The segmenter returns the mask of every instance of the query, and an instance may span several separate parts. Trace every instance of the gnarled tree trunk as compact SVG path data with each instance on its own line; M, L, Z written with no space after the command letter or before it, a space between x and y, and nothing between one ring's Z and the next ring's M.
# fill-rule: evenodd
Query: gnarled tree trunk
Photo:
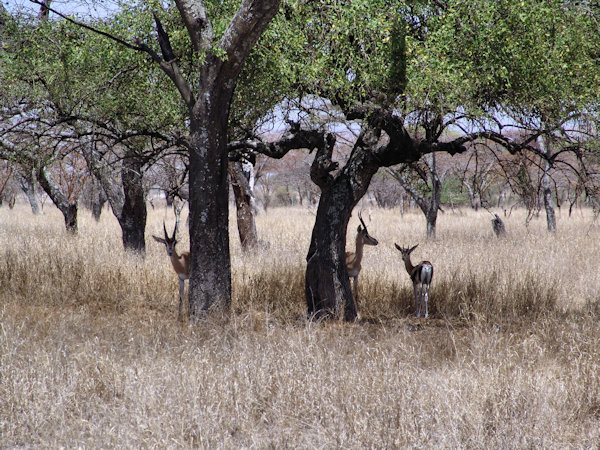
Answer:
M50 171L46 167L42 167L37 172L38 180L41 186L51 199L53 202L63 215L67 231L74 234L77 233L77 217L78 209L77 202L71 202L64 194L60 186L55 181Z
M366 192L372 177L377 171L380 164L375 155L368 150L377 145L378 136L369 129L359 137L349 161L335 177L329 173L338 168L331 158L335 139L332 135L327 135L327 143L318 150L311 168L311 178L322 190L308 253L305 283L305 292L309 317L316 318L338 317L348 321L356 320L357 315L356 306L353 300L349 277L345 264L346 238L347 227L353 208Z

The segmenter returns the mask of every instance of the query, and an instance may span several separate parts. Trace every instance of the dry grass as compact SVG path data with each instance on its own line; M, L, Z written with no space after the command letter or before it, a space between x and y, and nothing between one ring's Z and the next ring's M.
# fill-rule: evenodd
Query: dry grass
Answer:
M366 248L360 283L362 320L359 324L316 324L304 322L303 270L314 214L305 210L273 210L257 218L261 237L271 243L270 251L241 256L237 242L233 242L234 311L228 324L204 322L196 326L176 323L177 283L161 246L149 240L146 260L123 253L116 221L107 214L99 225L83 214L78 238L65 235L60 215L50 210L36 218L23 209L0 212L0 447L238 447L353 448L376 447L596 448L600 440L600 327L597 307L600 299L600 231L589 215L559 219L557 236L547 236L542 218L525 227L522 213L505 219L510 237L503 241L493 237L488 213L450 212L439 218L438 241L425 242L422 215L375 210L368 230L381 241L379 246ZM412 258L428 258L435 265L431 320L414 320L410 284L393 244L421 244ZM161 231L164 210L150 215L148 234Z

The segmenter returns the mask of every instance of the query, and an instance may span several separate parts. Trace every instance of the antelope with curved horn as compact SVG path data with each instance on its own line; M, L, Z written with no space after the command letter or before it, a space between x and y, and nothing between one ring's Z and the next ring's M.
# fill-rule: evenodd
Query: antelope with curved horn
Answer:
M433 276L433 265L428 261L422 261L417 266L413 266L410 260L410 255L416 248L418 244L410 248L404 248L395 243L395 247L401 252L405 267L413 283L416 307L416 317L420 317L423 312L425 318L428 318L428 299L430 286Z
M349 278L353 278L353 285L354 293L353 298L355 303L355 307L358 315L358 295L357 282L359 274L361 270L361 263L363 255L363 249L364 245L371 245L373 246L378 245L378 241L368 233L367 227L362 218L360 212L357 214L362 225L358 226L357 231L355 252L346 252L345 262Z
M184 280L189 279L189 267L190 253L187 251L183 252L179 255L176 250L175 247L178 242L176 237L177 231L177 223L171 237L169 237L166 228L165 224L163 221L164 239L153 235L153 238L158 242L164 244L172 265L179 278L180 295L178 318L182 321L182 314L185 286Z

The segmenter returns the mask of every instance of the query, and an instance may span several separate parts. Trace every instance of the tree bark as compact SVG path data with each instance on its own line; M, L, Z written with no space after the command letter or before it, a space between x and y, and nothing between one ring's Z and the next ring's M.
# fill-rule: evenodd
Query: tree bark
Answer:
M258 244L258 240L254 214L255 209L253 199L253 193L248 179L244 171L243 165L241 161L233 161L229 163L229 169L236 206L237 216L237 224L242 250L246 251L253 248Z
M356 320L357 315L356 306L353 300L350 282L345 263L346 233L349 220L354 207L366 191L373 175L377 172L380 162L370 148L376 146L377 136L369 130L358 138L358 140L348 162L337 176L333 177L330 173L337 169L337 164L331 160L335 138L331 135L327 135L327 143L318 150L311 168L311 178L322 190L308 253L305 281L305 292L309 318L342 318L346 321Z
M542 193L547 222L547 228L549 232L553 233L557 231L555 210L553 205L552 196L552 183L550 175L550 170L552 169L552 165L549 160L550 152L551 152L549 138L543 135L538 138L538 140L540 151L546 158L543 163L543 172L541 182Z
M20 185L27 198L31 208L34 215L38 215L40 211L38 201L35 192L35 182L34 177L32 172L28 170L21 170L17 169L17 176Z
M124 248L143 255L145 254L145 230L147 215L146 199L143 184L143 169L144 163L141 158L133 154L129 154L124 158L121 173L121 179L124 195L124 199L120 214L118 219L122 229L122 240Z
M196 52L204 52L203 63L198 68L198 89L196 93L183 77L175 61L169 61L167 54L171 52L168 36L157 21L157 29L163 57L152 56L173 82L188 107L190 119L188 145L190 169L189 175L190 241L189 314L194 319L210 310L229 313L231 302L231 267L228 228L228 163L227 130L230 104L241 68L254 45L278 10L279 0L244 0L223 34L219 42L215 42L211 24L202 1L176 0L176 4Z
M92 176L91 199L91 209L92 215L96 222L100 221L102 211L105 204L108 199L100 182L96 178L95 176Z
M431 198L428 203L428 208L425 213L427 222L427 238L433 240L436 236L436 228L438 213L440 209L442 188L442 183L437 172L435 153L431 153L431 160L430 169L432 188Z
M230 96L223 102L215 94L216 90L206 92L207 103L202 103L202 109L196 112L191 122L190 166L189 180L190 184L189 202L190 206L190 268L189 291L189 315L195 319L208 310L219 310L223 313L229 312L231 301L231 268L228 226L228 187L228 159L226 141L226 132L228 108L216 106L229 105Z
M146 162L132 149L126 148L120 168L120 187L114 178L112 171L100 164L100 158L93 147L93 143L83 146L83 153L90 171L101 185L113 212L118 221L122 231L122 241L124 249L133 251L145 255L145 231L147 211L143 186L143 169Z
M77 215L78 211L77 202L71 202L64 194L60 186L55 181L50 171L46 167L42 167L37 172L38 180L41 186L51 199L53 202L63 215L67 231L73 234L76 234L78 229L77 224Z
M356 203L347 176L344 180L340 179L333 186L323 191L319 203L309 249L306 259L307 263L305 281L305 292L309 317L317 319L326 318L342 318L347 321L353 321L357 316L356 305L352 300L352 291L345 263L346 232L352 209Z

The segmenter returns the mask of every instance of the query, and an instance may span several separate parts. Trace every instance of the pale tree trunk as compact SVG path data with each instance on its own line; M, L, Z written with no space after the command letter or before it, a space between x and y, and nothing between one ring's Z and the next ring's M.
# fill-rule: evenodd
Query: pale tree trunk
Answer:
M438 213L440 209L441 200L442 184L437 172L435 153L431 153L430 171L432 187L431 197L428 203L428 208L425 213L427 222L427 239L435 239L436 235L436 228Z
M429 168L429 174L419 168L418 172L421 178L426 182L431 183L431 195L429 199L425 198L414 188L410 184L405 175L399 172L391 171L392 176L398 181L403 188L411 197L420 208L426 219L426 235L428 239L435 239L436 235L436 228L438 212L440 209L441 202L442 182L438 175L436 165L435 152L429 155L431 161L427 164Z
M548 136L543 135L538 138L538 141L540 151L545 157L543 164L543 172L541 182L542 193L547 222L547 228L549 232L553 233L557 231L556 220L556 216L552 196L552 182L550 172L552 166L548 158L549 158L551 152L550 145L550 140Z
M21 187L27 198L33 213L35 215L39 214L40 210L38 201L36 196L35 189L35 180L32 171L28 170L21 170L17 169L17 178Z
M255 210L253 198L254 197L250 183L250 177L246 177L246 173L242 161L233 161L229 163L230 178L236 204L237 218L237 224L242 250L245 251L255 247L258 243L257 233L254 214Z

